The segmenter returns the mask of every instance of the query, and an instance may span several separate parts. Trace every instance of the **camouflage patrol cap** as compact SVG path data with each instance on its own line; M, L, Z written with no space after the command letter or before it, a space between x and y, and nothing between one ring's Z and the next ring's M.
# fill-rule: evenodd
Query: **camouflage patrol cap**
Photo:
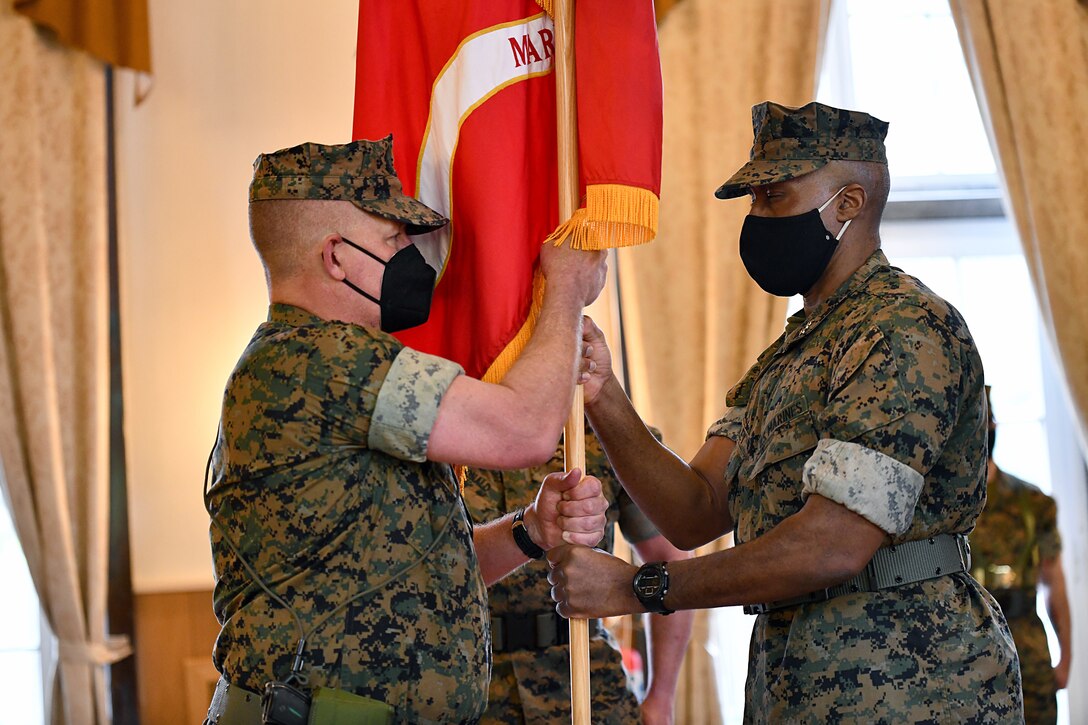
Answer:
M258 156L254 163L254 172L249 193L249 202L280 199L295 200L338 200L349 201L362 210L390 220L403 222L409 235L422 234L444 226L448 221L445 217L405 193L393 167L392 135L378 141L360 140L345 144L333 145L306 143Z
M766 101L751 108L754 139L749 161L716 190L715 196L721 200L745 195L750 187L789 180L817 170L832 160L851 160L887 164L884 143L889 124L863 112L838 109L814 101L797 109Z

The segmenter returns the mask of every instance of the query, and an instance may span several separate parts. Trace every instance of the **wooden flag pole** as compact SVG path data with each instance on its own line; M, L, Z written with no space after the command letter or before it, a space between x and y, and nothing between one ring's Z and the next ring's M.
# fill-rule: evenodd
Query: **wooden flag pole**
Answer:
M553 15L555 39L555 68L557 95L557 129L559 204L559 218L562 223L571 217L579 204L577 126L577 112L575 102L573 0L553 0ZM589 627L586 619L570 619L569 623L572 725L590 725ZM585 473L584 401L582 388L578 385L564 432L564 453L566 469L578 468Z

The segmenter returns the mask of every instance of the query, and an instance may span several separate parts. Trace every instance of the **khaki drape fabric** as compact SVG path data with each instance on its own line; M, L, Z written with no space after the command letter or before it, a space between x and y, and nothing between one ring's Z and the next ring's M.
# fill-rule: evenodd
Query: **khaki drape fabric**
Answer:
M668 445L689 460L702 444L707 427L724 411L726 393L784 327L785 301L765 294L748 278L738 254L738 235L749 205L743 200L718 201L713 190L747 160L752 140L750 107L766 99L799 106L814 99L830 3L817 0L684 0L673 7L659 28L665 92L663 172L659 240L651 245L619 251L622 302L633 398L644 419L662 429ZM707 612L699 612L678 693L677 722L692 725L719 723L712 664L706 651Z
M101 63L80 52L44 42L29 20L12 12L11 0L0 0L0 185L0 476L39 597L59 644L59 660L53 704L54 722L82 725L107 722L104 667L127 653L127 644L105 637L107 581L109 382L104 68Z
M1088 134L1088 4L1074 0L1047 0L1040 2L1013 2L1009 0L949 0L983 118L998 164L1009 206L1019 234L1047 330L1057 352L1078 418L1082 450L1088 453L1088 306L1084 305L1083 290L1088 273L1088 156L1084 149Z
M658 24L660 25L670 11L683 0L655 0L654 4L656 17Z
M61 42L71 47L83 50L106 63L145 72L151 71L147 0L15 0L15 9L54 33Z

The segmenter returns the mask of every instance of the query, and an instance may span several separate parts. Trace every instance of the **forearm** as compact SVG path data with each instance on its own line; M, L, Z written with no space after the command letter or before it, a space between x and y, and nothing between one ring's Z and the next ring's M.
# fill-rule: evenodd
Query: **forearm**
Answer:
M672 609L706 608L783 600L837 585L860 572L886 538L884 532L864 519L835 503L814 495L800 512L787 518L768 533L750 542L713 554L669 565L670 591L664 602Z
M498 385L462 376L452 382L442 399L428 445L427 455L430 460L494 469L516 469L539 464L551 458L570 408L577 376L580 347L581 303L576 287L558 282L550 286L532 337L517 361Z
M514 435L524 438L527 446L541 449L536 458L542 461L550 457L570 411L580 356L582 314L583 306L576 287L559 282L550 282L531 338L517 360L498 385L510 392L511 407L503 413L501 423Z
M698 471L654 438L640 418L619 383L613 376L602 388L597 398L586 406L588 417L619 479L634 501L664 536L681 549L690 549L714 539L731 529L733 525L726 506L727 492L723 484L720 489L710 484Z
M1071 662L1072 647L1071 616L1067 593L1063 576L1058 582L1047 583L1046 601L1048 613L1059 642L1061 662Z
M513 512L494 520L474 527L473 536L477 557L485 583L488 587L531 560L516 545L511 532Z

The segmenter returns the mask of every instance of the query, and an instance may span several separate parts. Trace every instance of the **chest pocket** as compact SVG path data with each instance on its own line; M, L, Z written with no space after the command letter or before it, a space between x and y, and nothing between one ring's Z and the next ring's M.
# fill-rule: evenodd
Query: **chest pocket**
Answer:
M756 450L750 476L752 480L768 467L812 450L816 447L819 439L814 417L810 410L804 410L799 413L776 425L768 432L762 435Z

